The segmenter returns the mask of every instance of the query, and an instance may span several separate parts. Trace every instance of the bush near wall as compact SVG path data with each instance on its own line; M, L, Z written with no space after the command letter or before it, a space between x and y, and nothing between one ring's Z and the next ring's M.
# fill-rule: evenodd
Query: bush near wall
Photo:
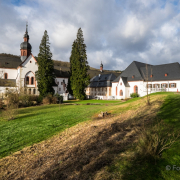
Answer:
M46 97L44 97L42 101L44 105L45 104L53 104L62 103L63 101L63 97L58 94L53 95L49 93L49 94L46 95Z
M63 96L60 96L60 95L56 93L54 96L57 97L58 101L58 103L63 103Z
M51 94L49 92L43 99L43 101L42 99L43 104L56 104L57 102L57 98Z
M139 94L135 93L131 93L130 96L132 98L140 97L139 96Z

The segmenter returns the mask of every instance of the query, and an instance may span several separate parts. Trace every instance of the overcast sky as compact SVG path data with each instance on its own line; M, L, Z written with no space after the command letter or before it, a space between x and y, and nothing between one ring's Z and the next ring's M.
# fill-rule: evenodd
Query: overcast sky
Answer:
M26 24L28 20L28 30L32 47L32 54L37 57L41 40L45 30L47 30L51 45L51 50L53 54L53 59L57 60L68 61L70 56L72 44L76 37L78 28L82 27L85 43L87 46L87 56L89 65L98 69L102 60L105 69L112 70L124 70L133 60L155 65L176 62L180 62L180 0L0 0L0 53L7 53L20 55L20 43L23 42L23 36L25 32Z

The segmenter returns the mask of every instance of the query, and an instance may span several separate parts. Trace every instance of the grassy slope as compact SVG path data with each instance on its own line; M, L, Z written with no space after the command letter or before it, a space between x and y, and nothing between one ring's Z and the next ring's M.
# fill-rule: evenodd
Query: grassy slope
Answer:
M106 104L113 103L117 103L122 101L119 100L67 100L69 101L64 101L64 103L68 103L83 104L91 103L98 104L104 104L108 103Z
M173 170L173 164L180 168L180 150L179 152L180 146L180 139L179 141L171 146L171 148L163 152L162 157L155 162L154 160L155 159L138 157L134 156L134 150L135 146L133 147L131 146L129 150L125 153L124 157L121 156L115 160L115 162L109 166L108 166L107 170L111 175L109 176L113 177L116 177L116 179L121 179L132 180L139 179L137 180L145 179L149 180L154 179L175 180L180 179L180 175L178 170ZM155 93L157 94L155 95L160 94L168 95L165 99L165 100L157 116L158 119L162 119L165 123L170 124L174 127L175 131L180 129L180 95L172 93ZM166 170L166 165L170 165L171 169L170 171ZM153 97L153 94L150 96Z
M95 103L100 103L103 105L82 105L84 106L78 105L79 106L71 105L61 105L59 110L59 105L51 105L32 107L19 109L19 117L12 121L4 121L0 116L0 158L4 157L23 148L47 139L52 136L66 129L79 123L90 119L93 115L101 112L102 111L107 111L111 110L114 114L125 111L132 108L131 106L127 106L119 110L119 104L124 104L133 102L138 100L139 98L135 99L132 99L128 101L123 103L119 100L111 101L96 100L74 101L78 104ZM71 103L73 101L68 101Z
M126 102L120 104L116 102L115 105L110 103L109 102L109 106L102 105L100 106L95 105L91 106L61 106L61 109L59 113L59 106L55 105L27 108L19 110L21 114L19 118L13 121L6 122L4 121L0 121L0 127L1 131L0 132L1 140L0 144L3 149L1 152L3 157L10 153L10 151L16 151L26 146L43 140L63 130L68 127L72 126L78 123L89 119L95 113L102 110L113 110L114 113L120 113L132 109L137 109L141 101L137 101L139 98L136 99L132 99ZM172 166L175 165L179 166L180 158L180 144L176 142L171 148L167 150L162 154L162 158L156 162L150 160L138 158L130 158L126 156L118 158L114 163L107 167L107 171L118 179L180 179L179 172L177 171L168 171L164 168L168 165ZM161 94L168 95L159 113L158 114L158 118L165 120L165 122L173 125L176 129L180 129L180 109L178 108L180 105L180 96L173 93L156 93ZM134 151L132 146L125 154L130 154ZM138 103L130 103L135 101ZM150 96L153 97L154 95Z
M103 111L111 110L114 114L126 111L132 108L138 108L138 105L132 107L131 105L125 107L120 110L118 104L123 104L130 103L136 101L141 98L135 98L123 103L119 100L112 101L106 100L96 100L74 101L66 101L66 102L79 104L94 103L100 103L105 105L89 105L85 106L63 105L60 106L60 112L59 109L59 105L51 105L32 107L19 109L19 114L18 118L12 121L4 121L0 116L0 158L4 157L25 147L49 138L50 137L74 125L87 120L91 119L92 116L102 110Z
M95 114L99 112L113 109L113 103L117 104L123 103L120 101L101 101L107 104L101 105L82 105L84 106L78 105L79 106L71 105L61 105L59 111L59 105L53 105L39 106L19 109L18 114L18 118L12 121L4 121L0 116L0 156L1 158L21 149L24 147L28 146L46 139L74 125L79 123L90 119ZM98 103L100 100L92 100L93 103ZM107 106L109 102L112 106ZM85 103L80 101L77 103Z

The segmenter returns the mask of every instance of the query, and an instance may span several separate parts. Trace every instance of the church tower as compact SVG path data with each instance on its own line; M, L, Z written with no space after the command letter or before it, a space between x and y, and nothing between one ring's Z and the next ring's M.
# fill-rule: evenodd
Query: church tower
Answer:
M103 65L101 60L100 69L101 73L103 70Z
M31 50L32 48L29 42L28 27L27 23L26 26L26 31L24 35L24 42L22 42L20 46L21 50L20 48L21 52L21 61L23 61L31 54Z

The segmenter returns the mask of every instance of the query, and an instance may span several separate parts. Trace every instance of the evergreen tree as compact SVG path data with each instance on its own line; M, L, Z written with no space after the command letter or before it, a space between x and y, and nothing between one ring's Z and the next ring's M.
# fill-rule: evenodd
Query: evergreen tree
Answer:
M67 88L68 92L72 95L73 95L73 93L71 85L71 81L72 77L71 79L72 73L72 66L75 55L75 42L74 40L72 47L72 49L70 59L70 68L68 81Z
M53 65L52 56L52 54L50 50L49 36L48 35L46 29L42 38L41 43L39 47L38 62L38 71L36 71L36 79L38 83L38 91L40 92L40 96L44 97L45 96L49 93L54 94L54 90L52 86L55 84L54 63Z
M87 72L90 68L88 64L86 52L86 46L84 43L83 33L80 27L78 30L77 37L77 39L73 42L70 60L70 81L69 79L70 84L69 86L71 87L73 94L76 98L80 99L84 99L86 98L85 89L88 85L90 82L90 77L87 73Z

